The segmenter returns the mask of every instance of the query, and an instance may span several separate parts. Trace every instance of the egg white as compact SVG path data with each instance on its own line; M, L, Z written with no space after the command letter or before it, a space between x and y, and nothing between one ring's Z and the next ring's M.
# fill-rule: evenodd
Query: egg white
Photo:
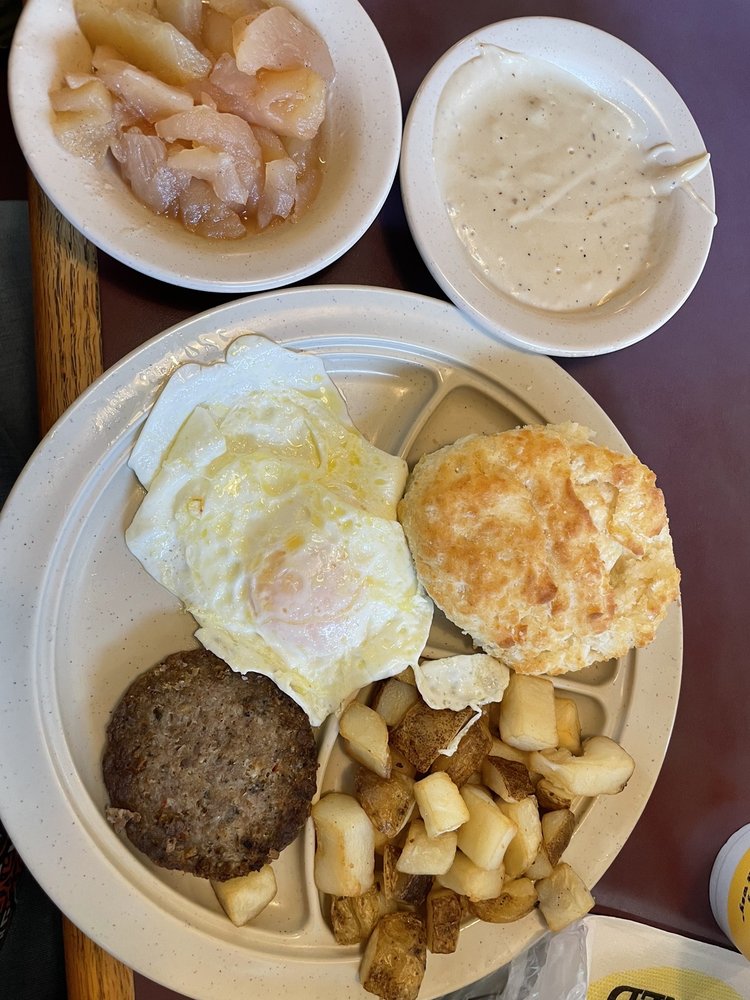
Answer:
M179 370L166 386L140 436L130 462L148 490L126 534L127 544L150 574L181 599L198 623L197 639L237 670L265 673L304 708L315 726L361 686L415 664L427 641L433 606L420 587L396 512L407 474L405 462L374 447L354 428L342 400L318 358L287 350L259 337L243 337L233 343L223 364Z
M456 711L469 707L479 713L483 705L501 701L509 682L510 674L509 668L490 655L482 653L457 655L433 660L424 660L414 668L416 685L425 703L435 709L450 709Z

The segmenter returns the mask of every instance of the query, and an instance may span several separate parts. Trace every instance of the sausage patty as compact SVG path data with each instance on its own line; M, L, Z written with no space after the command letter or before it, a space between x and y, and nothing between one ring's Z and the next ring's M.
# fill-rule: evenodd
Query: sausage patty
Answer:
M158 865L221 881L260 869L294 839L307 818L316 785L317 756L313 731L306 713L268 678L259 674L238 674L212 653L201 649L173 654L137 678L117 705L109 724L102 769L110 803L106 814L116 828L124 830L131 842Z

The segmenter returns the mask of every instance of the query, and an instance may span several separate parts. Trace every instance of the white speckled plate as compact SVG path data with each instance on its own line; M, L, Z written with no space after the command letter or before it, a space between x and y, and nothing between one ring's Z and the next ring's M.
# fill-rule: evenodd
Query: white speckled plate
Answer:
M99 767L109 713L132 678L168 653L193 645L194 623L128 552L122 536L142 494L126 462L136 435L165 377L184 361L214 361L240 332L256 331L286 345L319 353L347 400L355 422L378 446L411 459L471 431L504 429L522 422L577 420L594 428L601 443L627 451L626 443L596 403L551 360L496 344L484 336L452 305L412 295L378 289L321 287L262 295L235 302L185 322L149 342L107 372L58 422L35 453L0 517L0 552L5 573L0 600L0 789L2 819L37 879L70 918L105 948L147 976L199 1000L244 1000L248 995L271 996L278 990L311 1000L365 997L357 981L358 950L334 945L311 877L313 836L309 827L275 864L280 894L252 926L237 929L223 916L206 881L157 869L115 834L102 816L106 798ZM682 629L679 607L674 606L649 649L557 682L578 701L585 731L607 733L621 741L637 760L635 775L621 796L603 797L579 812L580 825L566 857L593 886L620 850L648 799L669 741L679 691ZM455 956L430 956L421 998L427 1000L475 979L507 961L542 933L541 919L534 914L508 927L477 923L466 928ZM335 732L322 727L320 749L325 788L346 780L342 754L330 750ZM437 619L429 642L434 652L465 649L459 633Z
M670 142L675 150L663 162L678 162L702 153L706 148L696 124L676 90L650 62L622 41L592 26L559 18L529 17L504 21L483 28L450 48L427 74L410 108L404 131L401 164L401 186L410 229L427 266L448 297L486 329L506 341L533 351L560 356L585 356L610 352L637 342L661 327L682 305L698 281L709 251L715 222L713 180L709 166L691 182L693 197L687 188L674 192L659 258L644 277L602 306L574 312L551 312L527 306L505 295L486 279L455 232L441 196L433 160L434 121L441 94L452 73L479 53L485 43L546 60L573 74L608 99L637 114L647 125L650 146Z
M102 250L139 271L176 285L218 292L247 292L279 287L311 275L337 259L359 239L377 215L389 191L398 166L402 123L399 89L388 52L373 23L357 0L290 0L288 6L327 41L337 72L330 94L325 128L327 164L321 191L299 223L279 225L263 233L236 241L208 240L187 232L175 221L155 215L135 200L109 157L102 170L62 149L53 132L48 92L61 84L65 72L90 69L90 49L76 25L72 0L28 0L13 39L9 65L9 94L13 123L26 160L42 188L64 216Z

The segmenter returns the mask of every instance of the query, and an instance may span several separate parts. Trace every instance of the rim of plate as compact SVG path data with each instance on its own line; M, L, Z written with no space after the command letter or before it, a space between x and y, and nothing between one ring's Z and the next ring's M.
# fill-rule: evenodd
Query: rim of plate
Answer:
M488 25L458 41L439 58L422 81L409 110L404 129L400 169L401 187L409 228L428 269L450 299L490 333L507 342L535 352L559 356L590 356L618 350L637 342L659 329L683 304L698 281L709 252L716 220L714 187L710 163L691 183L696 200L682 192L671 221L670 250L657 265L653 284L630 299L625 292L600 308L570 313L555 313L518 304L483 280L471 265L471 258L458 237L445 211L433 164L432 146L435 114L445 85L458 68L479 54L481 45L495 45L544 59L572 73L607 98L637 113L646 123L652 143L672 142L677 159L702 152L706 147L690 111L668 79L638 51L614 36L590 25L563 18L534 16L511 19Z
M158 216L139 203L120 176L109 155L102 169L64 149L55 137L48 95L68 71L87 68L88 47L76 24L72 0L29 0L21 15L12 41L8 72L10 109L15 132L28 166L52 203L86 238L115 259L148 276L183 287L214 292L254 292L283 286L314 274L340 257L360 239L382 208L398 169L402 129L400 90L389 53L375 25L358 0L294 0L285 4L321 35L329 46L336 68L324 128L328 161L320 191L299 222L279 225L266 232L234 241L213 241L187 232L177 221Z
M84 710L95 693L87 667L71 671L69 661L54 665L72 630L78 644L85 632L84 615L71 616L62 584L86 564L72 558L81 543L87 553L113 550L126 555L121 532L126 515L118 484L133 439L166 378L182 363L218 361L232 339L251 330L290 348L307 349L338 364L336 382L356 405L364 399L370 410L395 370L389 369L380 388L368 382L368 356L433 367L437 384L452 364L498 384L517 413L538 413L551 422L574 419L589 425L603 444L628 451L621 434L592 397L552 360L491 341L451 304L410 293L355 286L320 286L260 294L216 307L174 326L136 349L101 376L51 428L21 475L0 516L0 546L8 572L0 598L0 651L7 668L0 673L0 788L3 821L42 887L83 931L130 966L173 989L206 1000L241 1000L253 982L260 988L282 988L313 1000L363 996L355 975L360 953L315 939L306 953L277 933L233 928L225 918L167 884L111 833L62 724L72 718L79 732L92 722ZM643 811L661 767L674 721L681 677L682 623L679 606L674 604L651 646L634 654L620 685L602 684L619 707L617 739L638 752L637 770L622 795L600 798L584 816L567 856L593 886L612 862ZM427 1000L473 980L506 961L542 933L541 919L535 913L508 929L478 922L465 931L464 942L455 956L431 956L422 995ZM125 637L142 668L144 633L133 625L133 607L112 621L92 611L97 631L109 620L115 646ZM115 483L114 515L101 526L87 523L87 514ZM133 581L117 576L115 592L121 599ZM128 504L138 491L133 476L126 475ZM308 860L313 856L309 824L303 847ZM154 613L153 591L141 598ZM75 697L69 693L83 676L86 681ZM74 705L61 704L60 685ZM95 590L105 592L100 572ZM87 755L85 768L99 768Z

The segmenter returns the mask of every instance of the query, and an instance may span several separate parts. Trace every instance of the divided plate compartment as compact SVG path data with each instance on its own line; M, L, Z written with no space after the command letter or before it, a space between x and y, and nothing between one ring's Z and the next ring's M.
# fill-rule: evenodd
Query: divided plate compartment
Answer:
M47 736L53 757L69 758L97 815L81 818L115 867L136 881L152 903L178 916L185 901L190 904L190 920L231 946L285 961L358 962L359 949L336 946L328 925L325 900L318 893L313 880L314 834L311 819L298 839L273 863L279 887L276 899L249 927L235 928L223 914L207 881L157 867L111 830L103 819L106 795L99 770L108 715L132 679L166 655L195 645L193 619L180 609L178 602L146 574L124 545L124 532L143 494L126 463L137 431L134 427L116 443L82 488L62 533L68 543L59 549L49 572L50 609L48 659L41 655L38 678L48 719ZM522 423L543 422L546 416L494 381L463 366L399 351L368 347L352 354L335 348L321 351L329 373L345 394L356 425L380 448L404 456L411 467L425 451L432 451L467 434L504 431ZM627 707L630 674L612 662L555 682L579 703L584 732L620 736ZM318 730L320 789L349 788L351 766L337 739L336 719L331 718ZM472 651L472 643L437 610L426 654L431 658ZM536 914L503 935L515 941L521 927L530 941L543 929L541 919ZM591 802L579 804L579 821L591 808Z
M125 546L124 534L143 493L126 463L138 431L165 377L185 360L214 362L236 336L254 329L287 346L319 353L346 400L355 423L373 443L414 463L420 455L471 433L503 431L522 423L574 419L593 427L602 443L625 447L613 426L590 398L551 361L487 343L452 306L412 296L369 289L302 289L233 303L167 331L112 368L58 423L33 458L3 513L0 547L10 574L0 604L3 633L15 637L8 670L0 682L0 751L6 762L0 776L7 827L44 889L84 932L142 974L199 1000L230 1000L278 988L307 1000L363 997L357 977L360 949L336 945L313 876L314 834L311 822L274 864L279 888L277 897L252 924L236 929L222 912L207 881L155 867L107 824L101 759L109 714L133 678L171 652L195 646L193 618L144 570ZM636 773L624 793L581 804L578 829L565 857L592 886L618 853L648 799L668 744L679 686L681 635L679 608L672 609L651 648L555 681L556 687L577 700L585 733L606 733L624 744L637 760ZM430 955L420 1000L441 996L507 962L543 933L543 921L535 912L515 924L500 926L475 921L465 927L456 955ZM352 766L336 739L336 719L329 719L319 731L320 788L346 787ZM471 643L437 611L426 653L431 657L469 651Z

